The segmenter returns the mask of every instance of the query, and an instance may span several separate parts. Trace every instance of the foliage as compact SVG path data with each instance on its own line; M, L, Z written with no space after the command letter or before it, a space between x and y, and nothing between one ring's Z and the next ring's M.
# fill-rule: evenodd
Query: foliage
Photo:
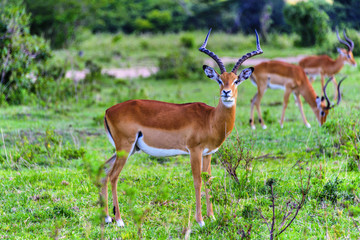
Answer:
M58 48L68 45L73 38L77 27L84 24L94 12L97 6L96 2L90 5L90 1L85 0L81 1L73 0L51 0L47 1L39 0L24 0L27 11L32 15L31 28L31 34L42 35L51 41L51 46Z
M182 47L190 49L194 47L195 45L195 41L193 36L188 34L186 35L184 35L180 37L180 42Z
M0 46L1 50L0 55L1 72L0 87L0 105L6 102L13 104L21 104L30 100L32 94L34 94L33 87L37 80L42 74L41 69L42 65L50 57L51 53L50 49L46 41L40 37L30 35L28 26L30 19L21 3L17 4L8 3L4 7L2 2L0 10L0 24L2 27L0 30Z
M329 30L328 22L329 18L327 14L324 11L318 10L312 2L301 1L294 5L287 5L284 10L284 16L287 23L292 27L292 31L300 35L301 39L297 44L300 46L305 46L322 45L326 40L326 35Z
M73 145L68 141L64 141L63 137L54 131L55 130L47 129L44 131L46 132L38 133L36 137L28 135L26 132L21 134L19 139L16 142L15 152L9 151L10 158L7 162L7 167L15 168L18 169L24 167L29 168L33 168L40 165L45 166L49 166L53 164L55 160L60 162L68 160L79 159L83 158L86 151L84 148L80 148Z
M201 63L196 62L196 60L191 56L190 52L184 49L180 49L179 51L174 51L168 54L164 57L159 57L158 62L159 71L155 75L158 80L165 79L178 79L197 80L201 79L202 75L202 70L197 66L201 66Z

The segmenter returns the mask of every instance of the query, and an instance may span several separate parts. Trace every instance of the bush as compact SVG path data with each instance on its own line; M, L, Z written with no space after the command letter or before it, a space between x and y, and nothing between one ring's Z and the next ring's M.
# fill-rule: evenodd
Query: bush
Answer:
M301 1L294 5L287 5L284 9L284 13L285 21L292 27L292 31L297 33L301 37L301 41L295 42L300 46L306 46L321 45L326 42L326 38L329 27L328 23L329 19L328 15L325 12L318 9L315 6L312 2L307 2Z
M190 55L188 51L184 50L179 50L181 51L176 51L171 53L164 57L160 57L158 60L158 64L159 70L155 76L158 79L192 79L190 80L198 79L202 79L202 64L200 61L198 62Z
M181 46L186 48L190 49L194 47L195 43L194 37L191 35L183 35L182 37L181 35L180 42Z
M152 25L154 26L154 30L164 32L170 28L171 26L172 19L171 12L166 10L162 11L156 9L151 11L147 14L147 18Z
M34 83L37 81L39 75L41 75L41 67L51 55L50 47L46 41L40 37L29 35L29 26L30 18L21 4L9 3L0 7L0 35L3 36L0 40L0 61L2 66L0 78L0 95L2 95L0 100L3 104L5 101L11 104L21 104L27 102L34 92L32 91Z

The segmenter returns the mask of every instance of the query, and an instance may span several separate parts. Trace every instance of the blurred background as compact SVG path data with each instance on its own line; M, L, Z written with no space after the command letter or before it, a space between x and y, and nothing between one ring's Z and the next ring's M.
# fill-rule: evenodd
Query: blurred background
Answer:
M202 64L207 57L197 51L210 27L214 29L207 47L222 57L229 57L225 62L233 63L240 56L254 47L254 30L257 29L265 52L261 57L268 58L299 56L314 54L327 54L333 57L337 56L336 47L342 47L337 40L334 32L337 27L341 33L346 28L348 36L355 42L354 56L359 56L360 34L360 0L315 0L311 1L259 0L255 1L243 0L148 0L136 1L114 0L2 0L0 7L1 88L0 104L21 104L27 102L27 95L32 94L40 96L48 102L50 93L45 93L43 86L64 78L79 81L86 78L92 83L102 75L122 78L147 77L156 73L156 79L199 79Z

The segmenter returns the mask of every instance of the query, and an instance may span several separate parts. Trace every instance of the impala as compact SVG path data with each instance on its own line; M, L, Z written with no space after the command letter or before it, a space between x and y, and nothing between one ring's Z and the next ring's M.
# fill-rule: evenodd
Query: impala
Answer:
M204 65L203 69L207 77L217 82L220 87L220 98L217 107L212 107L200 102L180 104L176 104L151 100L130 100L113 106L106 110L104 122L106 132L117 153L121 152L126 154L114 154L106 163L106 174L101 193L105 200L105 222L110 223L112 220L108 213L108 199L107 183L110 179L116 222L119 227L123 227L124 223L120 216L117 194L117 184L119 175L129 157L136 152L141 151L153 156L189 155L195 189L196 205L195 217L198 224L204 226L201 210L201 172L211 173L211 154L217 151L226 138L231 132L234 126L237 94L237 86L249 77L254 69L250 68L244 69L237 77L236 73L242 63L249 58L262 53L257 32L256 31L257 50L245 55L238 60L231 72L226 72L225 66L217 55L205 48L211 31L210 29L203 44L199 50L214 59L220 68L221 74L219 74L211 67ZM207 216L214 217L208 189L206 189Z
M284 96L282 113L280 123L281 128L283 127L284 117L290 94L294 92L295 99L299 107L304 124L309 128L311 127L305 117L301 100L300 95L304 97L305 101L309 104L315 115L320 125L324 124L330 109L335 106L330 106L330 102L326 94L326 88L331 78L326 83L323 89L325 96L320 99L316 94L304 71L301 67L281 61L270 61L266 62L262 62L254 67L255 70L250 78L253 84L257 86L258 91L254 96L251 101L250 126L255 130L254 119L254 106L256 106L260 123L261 123L263 129L267 129L261 115L260 103L264 93L268 89L282 89L285 91ZM337 105L341 102L340 85L344 78L339 83L337 90L339 94Z
M348 49L337 48L339 55L336 60L331 59L328 55L315 56L311 56L303 58L299 63L299 64L305 71L307 75L309 75L311 82L314 80L316 75L321 75L321 80L322 90L324 87L324 80L325 76L331 77L335 86L337 85L336 80L334 75L338 73L344 67L344 63L348 63L353 66L357 66L357 65L352 52L354 48L354 43L351 39L346 36L345 30L343 31L343 35L346 41L342 40L339 35L338 30L336 30L337 37L340 43L344 44ZM335 89L334 99L337 99L337 92Z

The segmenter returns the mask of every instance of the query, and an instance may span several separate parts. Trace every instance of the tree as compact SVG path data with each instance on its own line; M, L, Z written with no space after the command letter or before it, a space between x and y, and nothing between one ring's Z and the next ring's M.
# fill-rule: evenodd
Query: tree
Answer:
M301 1L294 5L287 5L284 9L284 14L285 20L291 27L293 32L297 33L301 39L297 44L301 46L305 46L322 45L326 40L326 35L329 30L328 22L329 18L327 14L323 11L316 8L312 2L305 2Z
M5 6L4 1L0 5L0 63L1 67L0 78L0 104L5 102L16 104L20 104L24 102L26 96L36 80L36 75L39 71L39 65L45 61L50 57L51 53L49 45L43 38L30 35L29 26L30 16L26 12L21 2L7 2Z

